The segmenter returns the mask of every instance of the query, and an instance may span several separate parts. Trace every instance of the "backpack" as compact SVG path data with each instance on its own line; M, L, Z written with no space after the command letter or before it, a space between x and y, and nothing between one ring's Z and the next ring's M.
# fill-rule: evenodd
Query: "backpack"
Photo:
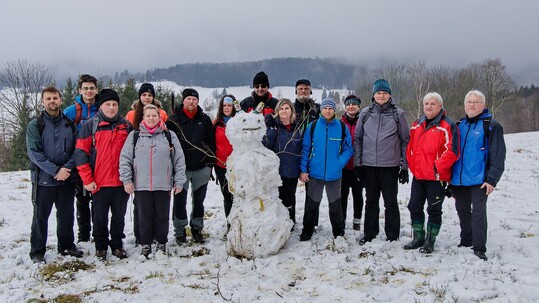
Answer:
M170 155L170 159L173 160L174 150L174 145L173 145L170 131L167 129L163 130L163 131L167 140L169 144ZM135 158L135 148L140 135L140 129L139 131L138 129L134 131L133 142L133 161ZM173 164L172 166L172 174L174 177L175 173L175 169Z
M492 118L490 117L486 118L481 120L483 120L483 125L484 135L485 133L483 145L486 149L488 146L488 140L490 136L490 122ZM457 127L459 126L461 122L465 120L467 118L463 118L456 122Z
M40 136L42 136L43 132L44 132L45 124L43 116L43 113L42 113L36 117L36 118L38 125L38 131ZM76 135L77 133L77 127L75 122L63 115L62 116L66 123L67 124L64 126L68 126L72 128L73 135Z
M344 143L346 136L345 125L342 121L337 119L337 121L339 121L341 125L342 134L341 137L341 144L340 151L342 151L342 147ZM311 150L314 143L313 138L314 130L318 121L318 119L317 119L312 122L312 123L310 131L311 143Z
M398 114L396 109L396 105L395 104L391 104L390 103L393 116L394 119L397 125L397 129L399 126L399 122L400 122ZM374 103L369 106L369 109L366 115L363 116L362 123L362 129L364 128L365 122L369 119L374 107ZM398 136L401 141L402 141L401 134L399 130L398 132Z

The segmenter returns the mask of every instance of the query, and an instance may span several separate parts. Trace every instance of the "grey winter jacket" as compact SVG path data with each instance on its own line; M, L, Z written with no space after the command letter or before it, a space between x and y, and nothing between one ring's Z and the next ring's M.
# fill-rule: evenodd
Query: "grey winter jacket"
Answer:
M145 126L141 124L139 129L140 133L134 150L133 145L135 131L130 132L121 151L119 169L120 179L124 184L133 183L136 191L168 191L172 189L174 185L181 186L186 182L185 170L186 170L184 154L176 134L170 132L174 149L171 154L169 143L164 132L163 127L158 128L153 135L149 133Z
M371 106L364 108L360 113L357 123L354 135L354 166L393 167L399 166L403 169L408 169L406 157L406 150L409 139L409 129L404 110L394 104L392 99L387 103L381 106L373 100Z

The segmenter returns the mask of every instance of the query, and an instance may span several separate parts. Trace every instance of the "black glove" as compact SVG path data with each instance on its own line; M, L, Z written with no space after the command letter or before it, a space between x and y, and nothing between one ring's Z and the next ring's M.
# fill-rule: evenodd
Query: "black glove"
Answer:
M361 166L358 166L354 167L354 176L359 180L361 180L363 176L363 168Z
M398 176L399 183L403 184L408 183L409 183L409 174L407 169L400 169Z

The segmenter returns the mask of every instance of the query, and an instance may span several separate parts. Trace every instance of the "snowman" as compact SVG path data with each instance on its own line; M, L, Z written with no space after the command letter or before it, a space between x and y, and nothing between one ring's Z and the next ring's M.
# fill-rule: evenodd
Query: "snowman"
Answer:
M279 173L279 158L274 152L264 147L262 141L266 128L262 114L240 112L227 122L226 135L233 147L233 151L227 161L227 177L230 191L234 197L234 202L228 220L230 227L227 234L227 250L230 255L240 258L253 259L275 254L283 247L290 236L293 223L290 219L287 209L281 202L278 196L278 187L282 184Z

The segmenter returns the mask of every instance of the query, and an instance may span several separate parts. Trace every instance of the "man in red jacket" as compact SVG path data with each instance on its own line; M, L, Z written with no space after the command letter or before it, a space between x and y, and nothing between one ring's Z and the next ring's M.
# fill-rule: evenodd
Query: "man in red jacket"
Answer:
M91 192L93 199L92 203L93 213L92 217L93 229L93 234L96 250L96 255L101 261L106 259L108 246L112 247L112 254L121 259L127 258L127 254L123 247L122 239L124 238L125 215L129 196L125 191L119 177L119 157L124 143L131 129L131 125L118 113L119 97L115 91L110 89L102 89L98 95L99 111L94 117L82 126L76 145L75 158L76 165L85 189ZM111 212L110 239L108 226L109 208Z
M409 168L414 176L411 187L411 195L408 207L411 216L413 232L413 240L404 246L405 250L420 248L420 252L429 253L433 252L434 243L440 229L442 216L442 205L444 198L446 184L451 178L452 165L459 158L459 137L458 128L454 122L446 116L446 112L443 108L443 98L437 93L433 92L426 95L423 99L423 110L425 115L414 122L410 130L410 139L406 152L407 159ZM425 200L427 200L428 223L426 233L424 229L425 215L423 211Z

